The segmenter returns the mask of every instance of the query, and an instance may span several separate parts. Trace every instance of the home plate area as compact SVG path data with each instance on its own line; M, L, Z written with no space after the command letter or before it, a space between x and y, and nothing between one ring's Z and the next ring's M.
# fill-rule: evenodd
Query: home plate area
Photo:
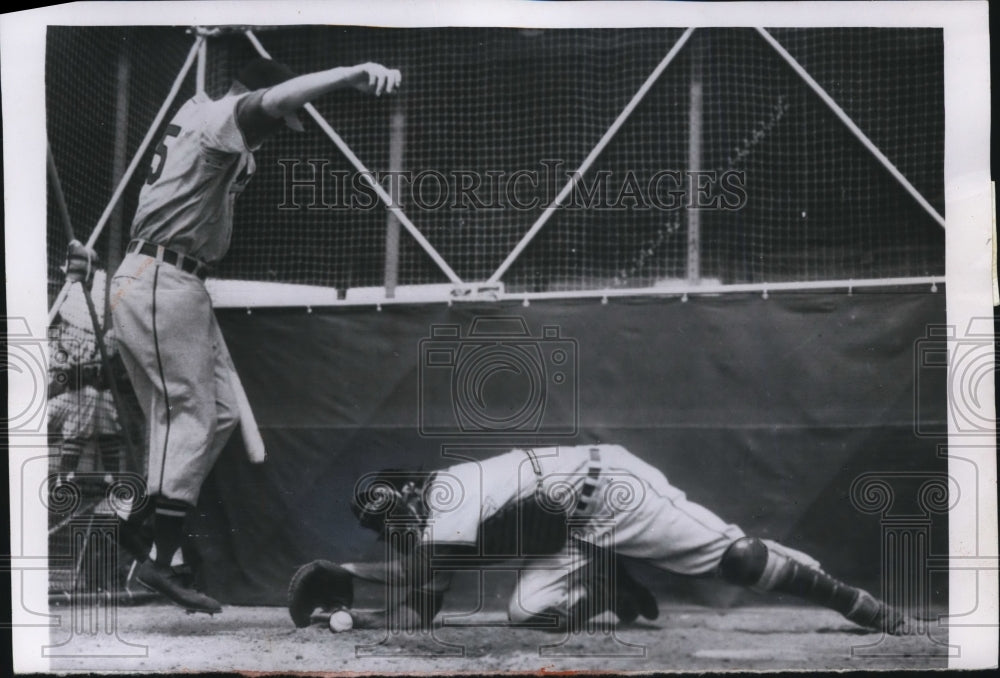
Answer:
M936 668L946 668L949 654L945 629L930 621L907 636L892 637L859 629L835 613L810 607L747 607L724 609L695 606L663 606L656 622L635 623L610 631L611 625L596 624L596 632L570 634L509 627L502 612L459 617L436 627L433 634L389 635L383 630L357 630L336 635L319 626L295 630L284 608L227 606L219 616L189 615L170 605L118 607L113 632L73 633L70 610L53 609L61 623L51 631L52 646L46 649L53 671L216 671L243 670L293 672L460 673L529 672L563 670L650 671Z

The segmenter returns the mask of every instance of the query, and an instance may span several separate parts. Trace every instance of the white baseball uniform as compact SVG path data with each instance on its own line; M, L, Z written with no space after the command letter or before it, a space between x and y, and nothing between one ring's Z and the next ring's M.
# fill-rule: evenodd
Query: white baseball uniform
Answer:
M194 506L201 487L238 420L238 409L229 384L229 370L220 331L202 278L164 260L161 253L153 255L131 252L124 258L113 280L111 305L122 358L148 421L149 441L148 492ZM245 188L255 168L253 154L237 121L238 110L263 94L259 91L213 101L201 93L188 101L172 119L155 153L147 180L141 191L131 233L133 241L148 242L207 265L220 260L230 245L234 198Z
M685 497L685 493L670 484L662 472L617 445L588 446L517 449L485 460L464 462L436 473L425 492L429 509L420 539L425 552L460 546L473 559L523 559L516 589L508 607L512 621L522 621L550 609L568 609L586 595L585 580L573 576L593 560L582 545L591 544L621 555L643 560L665 570L690 576L714 572L727 548L745 532ZM435 572L427 593L440 593L448 584L448 573ZM554 561L537 560L538 556L556 556Z

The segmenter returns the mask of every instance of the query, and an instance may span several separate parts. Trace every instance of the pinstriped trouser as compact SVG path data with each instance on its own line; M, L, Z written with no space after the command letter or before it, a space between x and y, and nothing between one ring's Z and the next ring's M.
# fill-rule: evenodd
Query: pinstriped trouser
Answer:
M230 386L228 360L208 293L199 277L147 256L134 253L126 256L112 280L111 306L121 356L147 420L149 437L148 493L195 505L202 485L238 421L238 409Z
M684 492L671 484L660 470L630 453L620 445L595 445L600 461L600 475L588 514L596 518L581 527L578 539L612 551L617 554L644 561L664 570L685 575L704 575L715 571L727 548L745 534L739 526L728 523L708 509L688 500ZM570 541L556 557L562 559L561 567L527 568L520 571L516 590L507 610L512 621L526 621L535 614L569 610L587 595L586 579L575 576L582 569L596 563L578 544ZM590 445L572 448L559 448L559 458L550 457L547 448L534 448L544 471L556 470L557 458L569 462L572 467L586 470L587 464L572 461L586 453ZM591 601L591 608L599 612L603 601ZM598 566L597 571L607 573L607 567ZM584 478L585 471L581 470L575 477ZM551 478L562 477L556 472Z

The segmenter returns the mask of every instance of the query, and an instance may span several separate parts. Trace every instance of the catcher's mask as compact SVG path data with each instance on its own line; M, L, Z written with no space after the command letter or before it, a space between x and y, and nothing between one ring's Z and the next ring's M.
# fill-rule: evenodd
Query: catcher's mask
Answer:
M250 91L271 87L293 78L298 75L286 65L263 57L258 57L245 64L235 79ZM284 117L286 125L295 131L302 132L304 128L297 115L293 113Z
M351 508L360 525L374 531L384 538L386 520L391 518L404 519L414 519L421 523L425 515L423 492L428 475L424 473L397 469L384 469L379 472L365 475L357 483L351 499Z

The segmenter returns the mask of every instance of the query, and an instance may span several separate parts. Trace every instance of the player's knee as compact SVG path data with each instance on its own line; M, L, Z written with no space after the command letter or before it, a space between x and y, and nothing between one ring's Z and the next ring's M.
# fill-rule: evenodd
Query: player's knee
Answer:
M752 537L743 537L733 542L727 549L723 555L720 564L720 571L723 578L730 583L746 586L752 586L758 584L763 576L768 565L769 551L766 545L759 539Z

